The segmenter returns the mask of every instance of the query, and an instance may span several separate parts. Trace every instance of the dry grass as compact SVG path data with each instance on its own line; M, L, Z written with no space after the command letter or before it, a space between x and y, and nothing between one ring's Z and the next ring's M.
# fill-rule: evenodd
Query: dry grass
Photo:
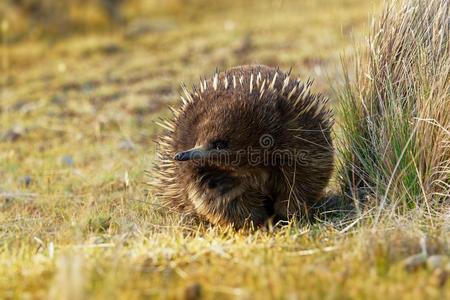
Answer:
M351 45L349 31L361 32L370 11L379 4L353 0L309 0L305 1L262 1L230 2L218 1L206 6L204 1L190 1L188 7L180 1L168 1L156 7L154 1L131 2L123 7L123 20L113 25L106 19L79 19L76 11L69 20L82 25L63 37L40 28L40 34L27 36L28 21L15 10L2 20L2 64L0 114L0 298L11 299L161 298L212 299L220 298L331 299L409 299L413 298L442 299L448 295L448 241L449 221L445 217L417 218L426 208L420 206L388 219L383 217L375 227L372 211L363 211L357 220L320 220L313 225L300 226L294 222L281 228L251 232L234 232L225 228L191 225L177 216L161 211L156 200L147 193L143 173L153 161L153 140L158 133L152 121L167 113L167 105L176 103L179 81L194 82L202 75L241 63L256 62L296 69L302 77L313 76L320 91L330 95L328 77L338 80L336 69L340 53ZM439 91L435 74L424 70L429 81L417 81L417 93L421 95L419 82L429 82ZM420 130L443 136L442 132L423 121ZM392 10L387 18L395 28L396 14ZM432 115L445 127L442 117ZM352 112L360 112L358 104Z
M391 5L373 27L367 54L357 56L356 66L357 72L354 82L347 75L346 85L340 93L342 106L343 121L341 125L343 140L340 147L342 160L341 181L345 191L354 197L374 197L378 202L378 216L388 208L396 212L408 210L412 208L424 211L432 223L435 213L441 212L442 204L448 204L450 197L450 42L450 4L446 1L408 1L405 6Z

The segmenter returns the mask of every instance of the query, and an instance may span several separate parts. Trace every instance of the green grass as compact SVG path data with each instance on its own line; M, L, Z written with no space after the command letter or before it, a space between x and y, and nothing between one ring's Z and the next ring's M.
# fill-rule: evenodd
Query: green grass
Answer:
M310 76L316 79L316 89L331 96L330 82L341 80L338 70L339 54L352 49L352 31L361 40L368 24L370 14L379 12L380 3L352 0L308 0L304 1L274 1L222 2L189 1L189 6L174 0L158 6L152 1L141 4L132 2L124 7L124 24L110 24L100 12L90 19L79 19L77 11L63 21L74 25L66 32L48 31L45 26L35 29L36 34L23 34L30 30L27 16L13 10L3 16L1 56L2 64L0 114L0 299L166 298L321 299L409 299L413 298L442 299L449 294L448 219L439 215L423 219L420 209L409 210L376 224L370 207L353 220L320 220L313 225L299 225L294 222L281 228L244 232L235 232L225 228L194 225L162 210L148 192L144 172L152 165L155 148L153 141L159 132L153 121L168 114L168 105L178 103L179 82L193 83L201 76L242 63L263 63L293 70L304 78ZM405 266L404 259L425 251L428 255L441 254L445 260L435 267L418 263L416 268L409 263ZM350 137L359 138L358 125L352 115L345 116L354 127ZM408 135L407 123L393 122L390 130L403 129ZM402 149L403 140L397 140L396 149ZM133 26L141 27L142 33L133 32ZM131 25L140 16L144 23ZM416 182L414 176L403 181Z

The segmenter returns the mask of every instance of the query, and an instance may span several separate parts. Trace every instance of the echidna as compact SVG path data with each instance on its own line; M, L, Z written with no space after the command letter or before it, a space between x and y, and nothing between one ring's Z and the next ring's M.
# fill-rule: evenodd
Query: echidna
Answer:
M174 117L159 124L166 129L159 139L158 159L155 166L153 186L157 197L170 207L203 218L214 224L230 225L238 229L247 224L261 225L272 217L282 221L295 216L307 216L310 208L319 201L332 173L333 165L333 149L331 137L331 129L333 122L331 111L326 107L327 99L320 95L310 93L311 81L304 83L277 69L260 65L235 67L224 72L216 72L209 80L203 80L190 91L183 87L182 106L172 110Z

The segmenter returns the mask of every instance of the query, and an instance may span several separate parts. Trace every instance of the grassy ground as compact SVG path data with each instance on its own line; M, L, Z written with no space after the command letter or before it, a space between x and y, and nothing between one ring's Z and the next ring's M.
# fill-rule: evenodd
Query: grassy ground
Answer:
M15 20L3 19L1 56L2 64L0 114L0 298L76 299L93 298L208 298L345 299L412 298L443 299L450 291L447 280L447 256L429 258L427 268L422 257L434 254L448 254L448 224L445 219L415 220L415 213L376 225L361 217L358 223L320 221L310 226L289 225L280 229L237 233L225 229L186 225L176 216L164 214L146 190L144 172L152 164L157 130L152 121L168 113L167 104L176 104L179 82L193 83L202 75L212 73L217 65L221 70L234 65L254 62L279 66L316 79L316 89L330 94L329 81L336 80L340 54L352 44L351 32L362 33L368 22L370 12L378 11L379 2L348 0L309 0L305 1L237 2L227 5L219 1L210 6L196 2L187 8L174 0L158 8L134 8L144 16L151 12L154 16L108 30L75 33L65 38L57 35L23 39L12 44L6 41L15 34Z

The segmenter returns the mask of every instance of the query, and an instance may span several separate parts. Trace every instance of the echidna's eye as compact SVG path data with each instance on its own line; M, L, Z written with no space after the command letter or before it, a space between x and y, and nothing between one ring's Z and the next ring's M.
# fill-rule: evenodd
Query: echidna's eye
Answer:
M222 140L215 140L209 144L209 148L212 150L219 150L226 149L228 147L228 143L226 141Z

